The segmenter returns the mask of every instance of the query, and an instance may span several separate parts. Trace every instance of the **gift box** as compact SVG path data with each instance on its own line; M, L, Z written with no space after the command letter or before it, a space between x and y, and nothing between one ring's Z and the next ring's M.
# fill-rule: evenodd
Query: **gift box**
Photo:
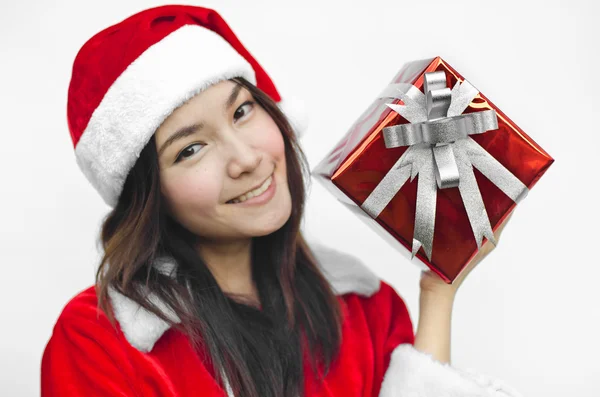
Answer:
M393 245L412 257L416 256L427 268L435 272L447 283L451 283L467 265L487 239L494 243L494 232L545 172L554 160L520 128L441 57L406 63L357 120L339 142L313 170L311 174L344 204Z

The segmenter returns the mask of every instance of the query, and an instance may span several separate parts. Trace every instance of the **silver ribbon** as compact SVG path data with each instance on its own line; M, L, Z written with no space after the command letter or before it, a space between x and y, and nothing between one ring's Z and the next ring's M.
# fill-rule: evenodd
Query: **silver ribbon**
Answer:
M385 104L406 119L409 123L383 128L385 147L390 148L404 146L409 146L360 207L373 218L377 218L405 183L419 175L417 193L415 223L412 250L412 258L422 246L427 256L431 260L436 211L437 189L458 187L479 250L484 237L496 245L490 222L473 171L474 166L504 193L517 203L527 195L529 189L523 183L469 136L498 129L496 113L494 109L465 114L461 114L480 92L466 80L456 83L452 90L446 87L446 76L444 70L425 74L423 94L416 86L408 84L390 84L382 92L378 98L397 98L403 101L405 105Z

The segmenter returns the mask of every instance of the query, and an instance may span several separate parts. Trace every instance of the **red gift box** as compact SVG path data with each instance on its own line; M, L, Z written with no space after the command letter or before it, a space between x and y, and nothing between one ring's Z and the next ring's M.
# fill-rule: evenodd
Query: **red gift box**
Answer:
M514 209L517 203L537 182L554 160L498 108L440 57L406 63L388 85L359 118L335 147L312 171L312 175L349 208L394 245L410 252L415 248L416 256L447 283L451 283L468 264L480 246ZM450 121L453 126L462 118L471 119L493 114L494 125L473 133L473 125L480 126L480 122L472 121L468 136L449 143L412 142L414 137L426 137L436 128L440 130L440 121ZM467 96L461 111L451 118L449 112L440 117L427 116L425 124L410 113L409 105L434 115L437 104L436 93L448 94L446 99L460 102L453 94L470 87L473 91L472 97ZM454 187L442 187L444 171L436 151L452 147L454 170L460 169L460 190L457 179ZM426 164L419 169L414 163L409 164L409 179L397 182L392 192L386 191L384 177L389 177L404 164L409 153L411 158L421 156L420 164ZM399 146L391 145L389 136L396 125L401 125L405 134L407 125L415 135L399 137L408 141ZM445 76L447 90L431 90L431 76ZM430 230L430 243L421 246L422 239L414 242L416 228L420 237L425 229ZM486 221L489 233L475 237L475 225ZM431 163L437 170L437 188L431 187ZM429 193L419 193L421 197L432 195L417 206L417 193L428 185ZM423 99L417 107L411 99L427 98L427 91L431 91L427 108ZM434 225L423 226L424 214L428 212ZM367 210L373 201L379 205L379 211ZM424 201L430 201L434 209L424 210ZM503 183L513 180L512 191ZM474 208L472 200L481 202L482 206ZM516 193L515 184L521 186L523 190ZM477 221L473 221L473 213L477 213ZM406 114L395 109L409 110ZM415 216L420 225L415 227ZM470 180L470 189L464 188ZM468 115L476 112L484 112L477 115Z

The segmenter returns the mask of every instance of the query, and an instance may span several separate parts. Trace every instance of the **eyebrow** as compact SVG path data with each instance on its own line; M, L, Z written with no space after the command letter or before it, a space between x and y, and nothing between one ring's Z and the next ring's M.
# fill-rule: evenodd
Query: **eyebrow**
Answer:
M191 135L205 127L203 122L199 122L191 125L180 128L165 141L158 151L158 157L160 157L167 147L176 141ZM235 102L243 86L236 84L232 90L228 98L223 107L224 112L227 112Z

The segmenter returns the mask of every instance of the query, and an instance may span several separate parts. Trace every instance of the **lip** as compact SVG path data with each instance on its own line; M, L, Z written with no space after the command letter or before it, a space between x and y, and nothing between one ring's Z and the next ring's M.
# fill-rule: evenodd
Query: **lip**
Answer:
M272 177L272 181L269 187L263 193L258 196L253 197L243 202L237 203L228 203L228 205L233 205L246 207L247 206L260 205L266 203L271 200L274 196L276 191L276 181L275 174L273 173L269 176ZM264 181L254 188L250 189L249 192L261 186Z

